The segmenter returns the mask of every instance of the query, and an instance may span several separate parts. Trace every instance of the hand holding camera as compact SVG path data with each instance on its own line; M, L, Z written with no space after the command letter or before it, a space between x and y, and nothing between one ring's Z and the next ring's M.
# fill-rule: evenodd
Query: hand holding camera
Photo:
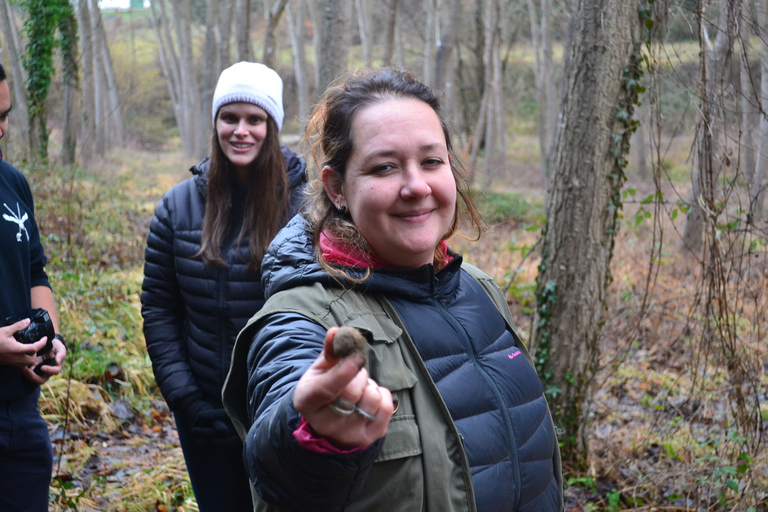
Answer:
M5 327L0 328L0 364L8 364L18 366L31 366L38 362L39 358L44 358L35 366L34 371L37 375L41 375L41 367L45 365L51 366L56 364L56 359L52 356L53 342L56 335L52 321L47 311L43 309L35 309L20 312L5 319ZM20 347L9 341L13 340L25 346Z

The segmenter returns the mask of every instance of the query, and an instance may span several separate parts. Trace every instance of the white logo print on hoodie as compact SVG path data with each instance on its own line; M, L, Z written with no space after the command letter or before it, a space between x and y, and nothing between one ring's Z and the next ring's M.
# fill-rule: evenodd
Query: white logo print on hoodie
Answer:
M15 212L5 203L3 203L4 207L12 214L10 215L3 213L3 218L9 222L13 222L19 226L19 230L16 236L17 243L22 241L22 230L26 235L27 242L29 239L29 234L24 224L29 218L26 212L22 215L20 209L18 202L17 203L17 212Z

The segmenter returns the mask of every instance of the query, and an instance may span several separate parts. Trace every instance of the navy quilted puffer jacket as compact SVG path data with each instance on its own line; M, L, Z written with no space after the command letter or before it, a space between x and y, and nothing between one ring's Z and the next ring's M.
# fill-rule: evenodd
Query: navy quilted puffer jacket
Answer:
M203 400L216 407L221 407L221 389L228 370L231 353L235 338L247 321L264 304L264 294L259 275L248 274L248 237L244 237L238 250L235 245L242 217L243 198L234 195L231 216L236 221L229 231L221 251L226 267L206 265L195 254L200 250L205 198L207 158L201 164L190 169L194 176L170 189L157 206L148 234L141 299L145 338L155 377L171 410L177 410L187 403ZM289 214L294 213L303 198L306 166L303 158L282 146L291 193Z
M463 439L471 471L478 512L559 512L562 496L556 473L557 442L539 377L519 348L521 341L512 333L480 284L461 267L461 256L453 253L454 259L436 275L431 264L415 269L376 269L361 285L366 292L383 295L393 307L414 342ZM312 502L302 503L302 495L323 493L323 510L344 510L376 456L375 447L346 455L344 465L331 458L324 462L294 449L289 429L299 421L292 407L293 388L304 371L321 352L325 330L301 314L286 312L271 315L261 320L248 356L250 415L253 422L246 444L246 465L260 495L280 510L313 510ZM294 287L320 282L327 286L337 286L313 259L311 238L304 230L304 222L297 215L275 239L262 267L267 297ZM310 486L311 475L335 482ZM412 510L421 510L415 502Z

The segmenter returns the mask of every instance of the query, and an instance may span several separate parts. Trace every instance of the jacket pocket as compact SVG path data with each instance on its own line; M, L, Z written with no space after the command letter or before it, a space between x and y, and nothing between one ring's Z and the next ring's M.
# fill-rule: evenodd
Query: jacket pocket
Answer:
M397 408L390 421L381 451L376 462L381 462L406 457L418 456L422 453L421 439L412 401L412 391L418 382L418 378L405 363L398 343L372 341L368 346L368 368L371 378L391 392Z

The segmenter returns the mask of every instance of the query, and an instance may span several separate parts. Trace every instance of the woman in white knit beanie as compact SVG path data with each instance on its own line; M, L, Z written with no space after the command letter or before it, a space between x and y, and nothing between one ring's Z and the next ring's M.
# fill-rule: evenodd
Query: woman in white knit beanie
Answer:
M213 96L211 154L191 170L195 176L172 188L157 206L147 241L145 273L141 295L145 337L156 380L174 416L189 475L200 511L252 511L250 488L242 460L242 445L221 403L221 389L228 370L233 343L239 331L264 302L260 265L271 239L299 207L306 178L304 160L278 142L283 121L282 80L275 71L260 63L240 62L222 71Z

